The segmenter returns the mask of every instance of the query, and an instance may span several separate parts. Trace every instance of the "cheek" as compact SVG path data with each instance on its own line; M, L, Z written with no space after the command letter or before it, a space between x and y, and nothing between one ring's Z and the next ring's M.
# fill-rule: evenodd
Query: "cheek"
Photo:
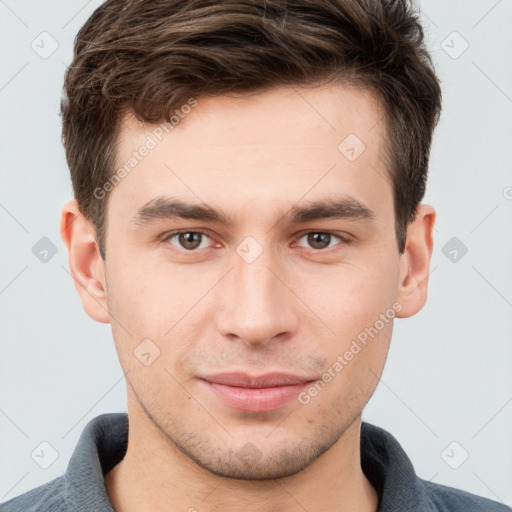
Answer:
M330 335L342 343L358 335L360 331L374 324L379 317L391 308L396 300L398 275L398 262L390 264L388 255L370 262L359 261L357 265L351 264L332 266L325 271L325 275L318 273L314 276L305 276L299 286L304 292L304 300L325 324L330 327Z
M135 332L162 336L184 312L187 305L192 299L198 300L198 291L194 292L195 288L204 289L198 278L194 280L195 284L181 275L177 267L163 266L156 264L138 264L135 257L133 262L121 261L111 261L108 284L108 294L110 311L113 315L124 319L125 323L129 324Z
M211 286L211 276L200 273L192 280L190 266L187 274L180 272L174 267L155 264L142 268L112 260L108 279L109 283L107 296L113 335L118 353L124 369L134 368L145 372L142 354L150 353L149 358L156 360L151 365L152 371L146 373L157 379L156 372L160 365L178 372L182 371L173 363L177 361L182 362L186 360L195 340L201 339L201 330L206 323L198 321L198 317L205 315L205 307L209 302L201 299ZM170 376L163 375L164 380Z
M357 415L364 407L374 392L382 373L388 352L392 329L392 319L382 325L374 323L364 328L354 337L347 337L331 347L327 365L320 379L302 397L302 403L310 403L319 417L325 416L345 418Z

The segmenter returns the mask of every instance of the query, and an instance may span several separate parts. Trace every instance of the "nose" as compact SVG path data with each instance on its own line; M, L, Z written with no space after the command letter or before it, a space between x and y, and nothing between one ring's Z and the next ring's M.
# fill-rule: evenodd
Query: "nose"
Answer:
M233 256L234 267L222 281L222 285L217 291L218 306L216 310L216 320L217 328L220 334L233 340L241 341L253 347L264 346L278 339L282 341L290 337L297 329L300 312L300 306L289 288L289 276L283 268L271 256L269 251L265 251L254 261L249 263L237 254Z

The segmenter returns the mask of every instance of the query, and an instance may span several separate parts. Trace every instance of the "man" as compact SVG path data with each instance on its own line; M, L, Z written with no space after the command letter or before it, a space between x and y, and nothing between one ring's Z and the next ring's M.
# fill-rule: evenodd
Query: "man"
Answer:
M107 414L94 418L84 430L65 475L4 504L1 511L256 511L506 511L506 505L418 478L405 452L392 435L360 418L379 381L389 347L394 319L413 316L425 305L436 211L422 203L432 134L440 113L441 90L423 43L423 33L414 11L405 0L230 1L180 0L109 0L95 11L77 36L74 59L67 73L62 108L64 142L76 197L62 208L61 228L72 274L86 313L98 322L109 322L127 383L128 414Z

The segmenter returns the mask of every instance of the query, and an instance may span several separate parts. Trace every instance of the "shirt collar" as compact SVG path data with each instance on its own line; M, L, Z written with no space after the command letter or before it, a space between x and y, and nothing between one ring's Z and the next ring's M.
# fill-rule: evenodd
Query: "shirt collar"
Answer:
M76 511L89 510L92 503L97 512L114 512L105 486L104 477L125 456L128 439L128 415L124 413L106 413L93 418L85 427L70 459L66 473L67 497ZM361 427L361 440L360 449L362 470L379 495L379 503L378 512L394 512L416 510L430 510L429 501L421 481L416 475L410 460L396 439L389 433L383 429L363 421Z
M416 476L412 463L396 439L389 433L381 428L363 421L361 425L361 442L360 446L361 460L361 467L366 476L379 495L379 503L378 512L390 512L418 510L425 511L433 510L421 479Z

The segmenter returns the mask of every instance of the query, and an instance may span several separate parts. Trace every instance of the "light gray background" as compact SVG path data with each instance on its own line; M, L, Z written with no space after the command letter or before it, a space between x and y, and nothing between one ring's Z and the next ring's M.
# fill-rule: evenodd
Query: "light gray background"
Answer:
M388 361L378 389L365 410L362 418L388 430L402 443L420 477L463 489L512 505L512 226L511 222L512 200L512 0L478 0L468 1L425 0L420 3L428 40L444 89L443 115L435 137L431 161L429 188L425 201L435 207L438 214L428 304L412 319L397 320ZM71 59L73 38L100 1L69 0L33 1L0 0L0 97L1 119L0 147L1 169L0 206L0 316L1 335L0 380L0 503L62 474L85 423L100 413L126 410L125 384L108 325L95 323L83 311L68 270L67 256L59 235L59 211L71 194L70 179L60 139L59 103L64 71ZM58 453L58 459L44 470L30 456L46 440ZM57 246L57 253L43 264L31 250L42 237L47 237ZM444 245L455 236L468 247L468 252L453 263L443 252ZM40 54L52 50L52 37L59 47L44 59ZM43 446L47 463L51 462L51 450ZM459 465L467 451L469 457L456 469L449 467Z

